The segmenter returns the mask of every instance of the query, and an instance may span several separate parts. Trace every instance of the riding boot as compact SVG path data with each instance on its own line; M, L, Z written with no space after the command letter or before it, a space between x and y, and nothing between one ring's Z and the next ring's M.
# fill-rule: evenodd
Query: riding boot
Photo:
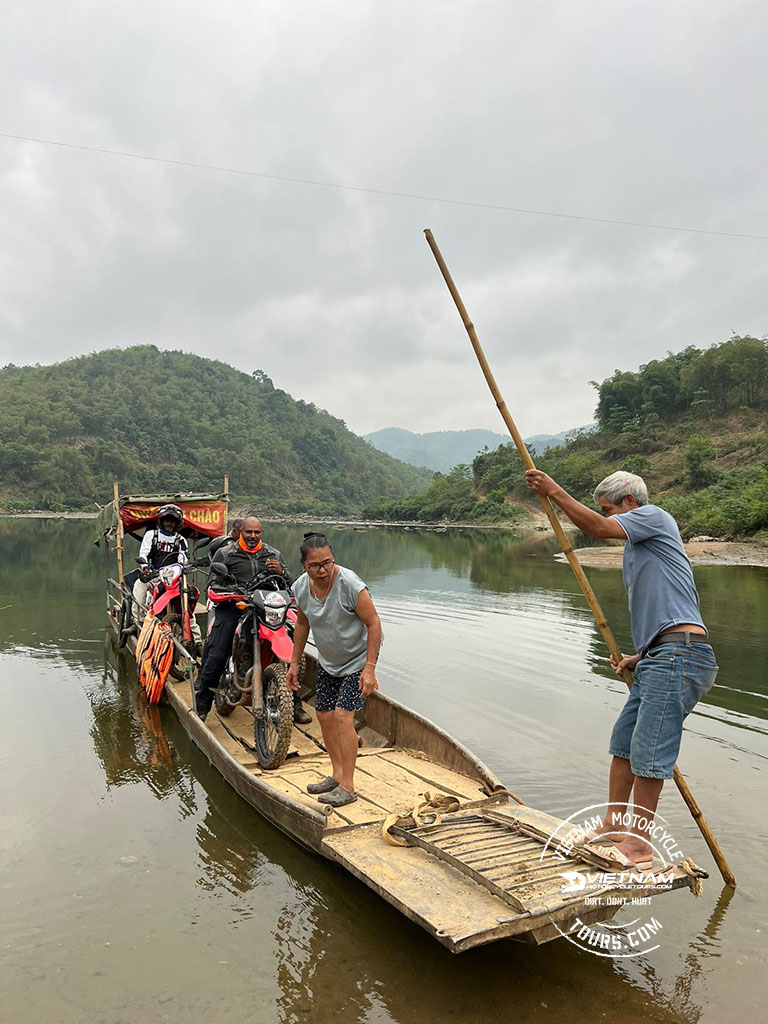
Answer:
M311 716L306 712L302 705L300 694L297 690L293 694L294 709L293 718L294 723L304 725L309 724L312 720Z

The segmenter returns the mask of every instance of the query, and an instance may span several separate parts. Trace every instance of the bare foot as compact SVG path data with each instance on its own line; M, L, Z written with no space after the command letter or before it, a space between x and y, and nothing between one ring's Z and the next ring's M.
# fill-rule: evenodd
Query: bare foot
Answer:
M634 836L629 836L615 846L620 852L635 864L646 863L653 860L653 851L649 844L641 840Z

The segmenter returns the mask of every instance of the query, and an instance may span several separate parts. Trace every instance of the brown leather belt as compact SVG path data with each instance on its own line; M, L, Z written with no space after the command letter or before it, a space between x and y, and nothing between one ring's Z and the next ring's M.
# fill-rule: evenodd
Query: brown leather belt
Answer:
M660 634L655 637L647 649L649 651L662 644L671 643L681 643L689 646L693 643L704 643L710 646L709 642L704 634L693 633L688 631L669 631Z

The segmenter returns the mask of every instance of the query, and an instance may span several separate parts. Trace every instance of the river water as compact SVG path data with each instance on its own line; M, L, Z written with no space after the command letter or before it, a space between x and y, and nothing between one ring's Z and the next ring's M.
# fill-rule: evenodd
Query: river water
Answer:
M507 941L455 957L344 872L293 844L243 803L186 737L169 708L146 711L130 661L114 652L105 632L104 555L91 545L91 522L0 520L0 711L3 723L0 864L2 947L0 1019L17 1024L104 1024L337 1021L352 1024L518 1021L756 1021L765 1019L766 911L763 856L768 757L768 568L702 567L695 574L721 669L717 685L688 721L680 764L740 883L734 895L722 888L716 868L673 784L664 787L660 809L686 853L712 872L699 901L683 890L655 900L653 913L662 926L660 949L636 961L601 959L562 940L535 949ZM337 559L368 581L386 630L379 677L382 689L431 718L475 751L506 784L531 805L561 816L606 799L607 737L626 692L608 668L605 650L569 568L553 561L553 543L504 531L330 530ZM620 572L594 569L589 576L622 647L631 647ZM305 527L272 524L264 534L297 569L296 551Z

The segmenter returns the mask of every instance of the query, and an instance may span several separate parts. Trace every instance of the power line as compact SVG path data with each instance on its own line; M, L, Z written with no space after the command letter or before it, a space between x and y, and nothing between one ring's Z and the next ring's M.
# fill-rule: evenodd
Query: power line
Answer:
M486 203L440 197L289 176L142 154L0 132L0 137L50 146L175 166L243 176L294 184L299 184L337 190L488 210L619 226L757 240L768 240L768 235L743 233L655 223L607 218Z

